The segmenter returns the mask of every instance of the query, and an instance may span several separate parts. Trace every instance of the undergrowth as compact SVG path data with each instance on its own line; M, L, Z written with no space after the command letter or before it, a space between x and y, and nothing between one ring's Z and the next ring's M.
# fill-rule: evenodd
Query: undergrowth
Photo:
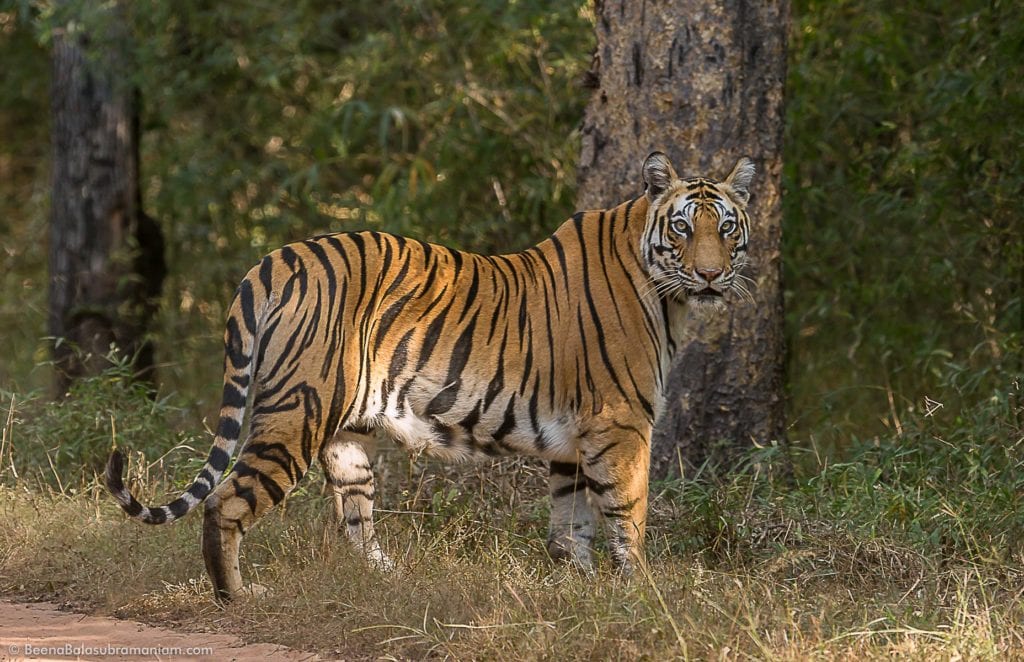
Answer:
M452 467L411 459L396 448L377 456L379 533L400 568L389 576L367 570L336 530L320 472L315 469L283 505L264 518L243 544L243 575L273 589L273 598L243 600L220 612L212 601L198 545L200 517L194 515L175 526L151 528L126 520L90 471L66 458L105 455L113 438L135 451L128 473L142 501L160 501L192 479L206 447L170 430L174 406L127 385L117 365L101 378L86 381L60 406L16 400L4 430L0 500L0 594L49 598L118 615L200 629L211 620L246 637L349 657L449 657L457 659L740 657L787 659L854 657L1009 659L1024 652L1024 510L1024 417L1019 379L967 409L940 413L938 403L902 415L899 435L855 441L843 458L825 460L798 439L794 443L795 477L779 480L780 448L753 449L736 467L706 467L699 476L653 484L647 541L650 570L628 581L616 577L601 554L595 577L549 561L544 550L547 510L544 467L536 461L505 459L486 465ZM169 448L179 449L162 464L154 461ZM79 446L58 452L63 440Z

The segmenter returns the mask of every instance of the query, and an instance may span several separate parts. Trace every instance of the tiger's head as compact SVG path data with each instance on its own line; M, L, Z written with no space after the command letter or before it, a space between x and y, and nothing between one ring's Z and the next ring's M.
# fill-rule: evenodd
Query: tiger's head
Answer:
M653 151L644 162L642 171L649 207L642 248L643 258L654 289L660 296L686 302L697 310L724 307L724 294L731 290L749 299L750 294L742 280L750 280L739 273L746 263L749 223L746 207L749 197L749 186L756 171L753 162L745 157L739 159L729 175L722 182L702 177L679 179L666 154Z

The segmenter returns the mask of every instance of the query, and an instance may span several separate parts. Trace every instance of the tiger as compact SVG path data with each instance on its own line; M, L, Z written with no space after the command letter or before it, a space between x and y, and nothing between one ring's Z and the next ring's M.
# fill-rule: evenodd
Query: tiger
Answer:
M106 465L105 484L127 515L148 524L165 524L183 517L204 501L201 549L216 601L226 601L253 590L243 584L238 562L241 540L263 514L282 501L318 457L331 492L338 527L369 564L385 570L394 566L374 532L375 481L371 462L377 437L390 437L408 450L454 462L513 454L536 456L549 462L550 521L546 548L550 555L591 571L597 525L603 519L608 556L625 576L646 567L643 545L647 513L651 434L662 410L667 376L690 309L715 312L746 291L740 272L746 263L749 233L747 206L755 165L742 157L723 181L705 177L680 178L665 153L653 152L642 162L643 193L611 209L575 213L547 239L521 252L486 256L371 230L326 234L286 245L268 254L244 276L231 303L225 327L223 391L215 439L204 466L189 487L166 506L143 506L123 484L124 456L115 448ZM231 465L247 411L249 423L246 441Z

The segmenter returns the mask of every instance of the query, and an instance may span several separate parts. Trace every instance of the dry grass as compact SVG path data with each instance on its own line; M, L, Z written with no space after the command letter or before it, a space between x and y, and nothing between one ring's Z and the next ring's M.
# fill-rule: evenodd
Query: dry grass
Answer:
M56 597L76 607L187 629L233 631L247 638L353 658L547 659L1024 659L1024 614L1020 558L987 563L983 556L929 554L880 533L862 534L840 522L812 518L739 483L712 488L695 497L670 484L653 501L649 539L650 573L623 582L606 567L592 578L550 561L543 550L546 510L541 469L531 462L503 461L492 467L421 467L393 455L380 461L381 530L389 552L400 560L398 570L386 576L369 570L336 534L316 475L250 534L244 544L243 574L274 590L270 598L241 600L222 610L213 604L198 547L200 516L169 527L144 527L126 519L99 488L84 486L73 494L17 486L0 488L0 593L29 597ZM155 479L138 486L145 497L155 497L168 485ZM716 529L714 508L732 509L736 516Z

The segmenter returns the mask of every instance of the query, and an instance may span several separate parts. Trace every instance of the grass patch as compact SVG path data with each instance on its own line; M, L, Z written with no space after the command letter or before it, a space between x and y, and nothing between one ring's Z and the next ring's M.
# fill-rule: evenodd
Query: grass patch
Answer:
M490 465L454 467L411 460L396 448L378 456L378 531L399 569L387 575L369 570L336 532L320 473L316 469L283 504L260 522L243 544L243 575L273 589L270 599L243 599L223 611L213 604L199 549L199 515L167 527L145 527L126 519L92 476L70 485L44 479L49 463L32 480L31 463L20 464L21 443L30 443L32 421L8 421L0 472L0 594L57 599L80 608L193 630L231 631L243 637L353 658L446 656L458 659L634 659L702 658L810 659L1024 659L1024 463L1024 426L1018 389L1012 388L946 418L905 413L900 434L856 443L842 461L825 460L796 442L796 477L777 481L778 448L757 449L738 465L694 479L653 485L648 538L649 571L626 582L613 574L604 556L595 577L549 561L544 550L548 506L543 465L533 461L499 460ZM190 478L200 460L179 461L180 451L163 463L134 460L128 472L141 499L158 502Z

